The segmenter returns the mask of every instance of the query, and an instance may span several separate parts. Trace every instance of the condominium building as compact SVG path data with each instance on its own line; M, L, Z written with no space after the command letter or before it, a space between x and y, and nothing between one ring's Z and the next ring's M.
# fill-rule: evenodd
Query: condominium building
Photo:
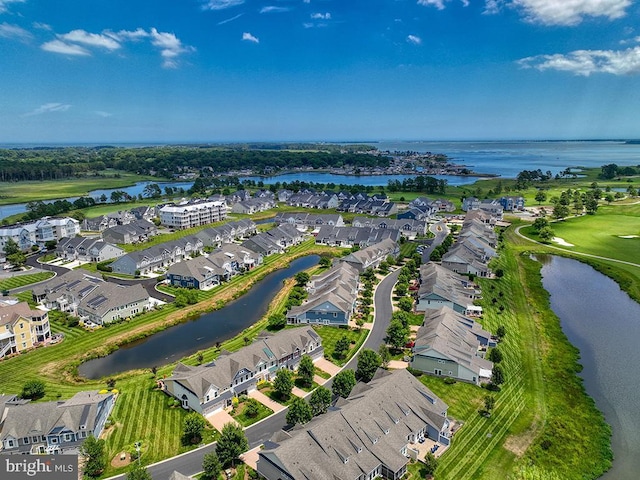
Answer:
M227 206L225 202L219 201L210 201L206 202L201 202L182 205L169 205L165 206L160 209L160 218L162 225L179 229L184 229L216 222L226 219L227 213Z

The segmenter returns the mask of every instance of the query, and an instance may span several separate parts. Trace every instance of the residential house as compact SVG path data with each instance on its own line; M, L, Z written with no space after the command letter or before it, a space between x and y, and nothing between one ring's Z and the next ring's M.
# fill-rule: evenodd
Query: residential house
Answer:
M399 242L401 236L399 231L391 228L379 229L371 227L339 227L328 225L323 225L314 235L318 244L323 244L333 246L350 248L356 245L361 248L364 248L379 242L385 239L390 239L395 242Z
M87 231L99 231L101 232L109 228L119 225L124 225L128 224L136 219L135 213L128 211L119 211L91 218L86 218L82 223L82 230Z
M243 242L242 245L247 248L264 256L267 256L276 253L283 253L289 247L300 243L305 240L305 235L294 226L289 224L283 224L274 228L251 237Z
M162 390L179 400L184 407L206 415L231 405L233 397L256 390L258 381L263 380L269 381L275 378L277 370L287 368L291 370L296 369L303 355L309 355L314 361L323 357L322 340L313 329L305 327L282 330L273 334L264 332L251 344L233 353L223 351L219 357L209 364L198 366L189 366L179 363L171 376L160 382Z
M283 224L289 224L294 225L301 229L305 230L309 228L314 229L319 227L322 225L328 225L341 227L345 225L342 215L338 214L318 214L287 212L277 213L274 219L274 223L278 225Z
M418 207L419 208L429 207L434 213L441 212L451 212L455 211L456 207L451 201L444 199L435 199L433 200L426 197L418 197L410 202L409 205L410 208Z
M483 381L489 381L493 363L483 358L480 342L472 331L474 327L481 330L474 321L471 327L463 321L464 317L448 307L441 307L437 309L428 309L425 313L424 322L418 331L413 349L413 355L410 363L410 367L432 375L449 377L479 385ZM481 336L491 338L490 333L482 331Z
M525 199L521 196L504 196L499 199L500 203L503 207L505 211L523 211L525 206Z
M76 453L87 437L92 436L99 438L115 402L115 395L111 393L99 393L95 391L82 391L65 401L42 402L34 403L14 400L6 403L2 426L0 433L0 448L3 454L33 454Z
M385 261L388 256L397 257L399 250L398 245L393 239L384 239L384 240L350 254L340 259L340 261L347 263L356 269L360 273L362 273L369 268L377 268L384 259Z
M99 239L82 237L75 237L61 240L56 247L56 253L59 257L72 261L77 260L83 262L101 262L117 258L127 253L121 248L117 246L103 241Z
M79 222L73 218L67 217L59 218L45 217L42 219L28 223L11 225L0 228L0 250L3 250L10 239L17 243L20 249L24 251L29 250L34 244L43 248L48 241L59 241L64 238L72 238L80 233Z
M398 213L396 216L397 219L410 219L418 221L426 221L430 218L433 213L430 207L424 206L426 207L412 207L405 211Z
M166 205L159 210L159 214L162 225L177 229L184 229L216 222L224 220L227 215L227 207L226 203L219 201L206 201L202 202L195 202Z
M130 211L134 216L136 220L146 220L150 222L157 217L157 212L155 207L151 206L141 206L139 207L133 207Z
M234 203L231 209L231 213L252 214L271 209L276 207L277 205L274 199L269 197L258 197L256 198L252 198Z
M288 324L316 324L336 326L343 325L347 326L351 317L355 311L358 294L359 272L352 266L347 263L341 262L336 264L330 269L323 273L312 277L307 285L308 296L301 305L292 307L286 314Z
M348 480L367 480L379 477L394 480L402 478L406 475L408 463L418 454L414 444L426 438L449 446L451 424L447 416L448 406L430 390L405 369L389 372L380 370L368 384L360 383L356 385L347 399L339 399L328 412L286 432L279 432L258 452L257 471L260 477L269 480L296 480L300 479L327 480L341 479Z
M232 241L250 237L256 233L256 224L252 221L248 219L243 219L238 221L223 223L225 224L207 228L195 234L196 237L201 240L205 247L213 247L217 248L224 244L232 243Z
M7 297L0 302L0 358L15 353L20 353L48 340L51 336L50 326L47 311L32 310L26 302L19 302L16 300Z
M371 227L376 229L385 228L389 228L397 230L405 237L411 239L415 239L416 236L425 234L427 230L427 222L408 219L399 219L397 220L385 218L355 217L352 222L353 227Z
M417 295L415 310L421 312L431 309L436 309L442 306L447 306L457 312L468 315L477 312L479 307L473 305L473 301L480 298L480 292L468 279L437 264L430 262L420 266L420 283Z
M102 232L102 237L107 243L128 244L144 242L157 234L157 228L155 224L149 221L143 219L141 220L135 220L125 225L118 225L107 229Z
M443 255L441 265L445 268L457 273L482 277L487 277L490 273L488 263L492 258L496 256L496 251L477 237L470 236L459 239L449 251Z

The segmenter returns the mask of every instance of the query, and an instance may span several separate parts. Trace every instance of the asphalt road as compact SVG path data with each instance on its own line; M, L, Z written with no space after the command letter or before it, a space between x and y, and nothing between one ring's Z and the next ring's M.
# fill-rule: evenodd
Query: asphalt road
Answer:
M449 233L449 230L444 221L441 221L434 224L429 227L430 231L435 234L435 237L431 243L430 246L424 249L422 255L422 263L428 263L430 260L430 256L434 249L441 244Z
M374 299L375 307L375 320L374 325L363 347L377 350L386 335L386 330L390 322L392 311L391 296L393 288L400 273L400 268L390 274L381 281L376 290ZM154 480L168 480L174 471L190 476L202 471L202 463L204 455L215 450L215 444L210 444L200 448L155 464L147 468ZM245 429L245 433L251 449L269 440L276 431L283 429L286 425L286 409L271 416L264 420ZM355 355L344 367L356 370L357 360ZM124 480L125 474L110 479ZM325 386L331 389L331 383L327 382Z

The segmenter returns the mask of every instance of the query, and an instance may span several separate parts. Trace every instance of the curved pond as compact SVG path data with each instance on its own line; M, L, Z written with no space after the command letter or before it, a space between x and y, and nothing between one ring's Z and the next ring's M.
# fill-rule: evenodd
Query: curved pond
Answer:
M204 314L195 320L180 324L146 338L124 346L107 356L83 363L79 368L79 373L85 377L94 379L128 370L164 365L233 337L260 320L266 313L270 302L281 288L284 280L318 263L319 258L316 254L293 260L289 267L270 273L248 292L219 310Z
M580 350L583 369L581 373L587 393L592 397L612 428L613 468L601 478L620 480L636 480L640 471L640 377L635 369L640 363L640 305L634 301L612 280L589 266L578 261L556 256L536 256L543 264L542 271L544 288L550 293L551 307L560 319L563 330L572 344Z

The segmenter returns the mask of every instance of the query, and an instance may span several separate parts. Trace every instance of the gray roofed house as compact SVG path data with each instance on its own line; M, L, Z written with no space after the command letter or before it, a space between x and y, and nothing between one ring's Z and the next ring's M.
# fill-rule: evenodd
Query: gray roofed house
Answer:
M405 370L397 370L392 372L379 371L370 383L357 385L347 399L340 400L328 413L315 418L308 423L274 436L259 453L257 469L260 476L269 480L285 479L290 480L357 480L381 477L395 480L404 476L411 457L415 458L417 452L413 445L424 438L429 438L443 445L450 445L450 423L446 415L448 407L437 396Z
M323 225L344 226L344 221L342 215L338 214L317 214L293 212L281 212L283 213L278 213L274 219L274 223L279 224L287 223L301 227L314 228Z
M268 256L277 253L284 253L284 248L280 245L270 236L263 232L247 239L242 244L242 246L250 249L264 256Z
M461 319L465 318L448 307L442 307L426 311L423 324L418 331L413 349L413 356L411 360L411 367L432 375L450 377L479 385L483 381L489 381L493 366L492 362L484 359L480 341L474 333L473 328L483 330L473 324L470 329L469 324ZM488 332L484 332L479 334L486 336Z
M473 306L473 301L480 298L480 292L469 279L432 262L420 266L420 283L415 310L423 312L429 309L436 309L442 306L447 306L459 313L470 314L479 310L481 313L481 307Z
M162 389L179 400L184 408L188 408L206 415L230 405L233 397L255 390L259 380L272 380L279 368L296 369L303 354L309 355L313 360L323 357L322 340L313 329L302 327L283 330L274 334L263 332L252 344L232 353L224 352L210 364L192 367L179 363L171 376L162 381Z
M67 401L32 403L10 403L5 406L5 415L0 434L0 449L5 453L30 453L34 454L53 453L75 453L86 438L91 435L98 438L113 407L115 400L114 394L110 393L101 394L96 391L79 392Z
M424 235L427 230L427 223L424 221L415 220L406 218L407 219L370 218L372 217L355 217L352 222L353 227L370 227L378 229L385 228L398 230L404 236L410 239L414 239L418 235Z
M121 248L117 246L99 239L82 237L72 237L74 238L63 239L56 245L56 254L59 256L68 260L75 260L87 262L102 262L123 256L126 252Z
M144 219L133 221L125 225L117 225L107 229L102 232L102 237L106 242L124 244L137 243L146 241L151 237L157 234L157 227L151 222Z
M316 243L329 245L331 246L350 247L357 245L362 248L368 247L385 239L390 239L398 243L401 236L399 231L391 228L382 228L378 229L371 227L340 227L328 225L322 225L318 231L314 233L316 239Z
M377 268L381 262L389 256L397 257L399 251L397 243L393 240L388 238L379 242L350 254L340 259L340 261L348 263L354 267L360 274L369 268Z

